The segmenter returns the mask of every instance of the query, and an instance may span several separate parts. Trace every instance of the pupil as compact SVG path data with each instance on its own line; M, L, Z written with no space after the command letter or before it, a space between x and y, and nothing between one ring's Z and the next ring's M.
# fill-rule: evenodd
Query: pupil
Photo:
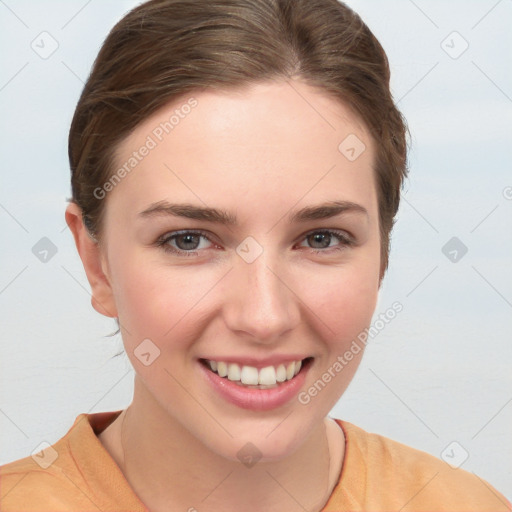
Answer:
M182 235L182 236L177 238L177 244L179 248L184 250L189 249L193 249L197 248L199 242L198 238L200 238L196 235L190 234L186 235ZM180 240L184 240L184 244L180 244L179 242ZM192 248L190 245L188 244L192 244Z
M312 241L313 240L312 244L320 243L320 247L324 248L329 246L331 236L327 233L317 233L312 235L311 234Z

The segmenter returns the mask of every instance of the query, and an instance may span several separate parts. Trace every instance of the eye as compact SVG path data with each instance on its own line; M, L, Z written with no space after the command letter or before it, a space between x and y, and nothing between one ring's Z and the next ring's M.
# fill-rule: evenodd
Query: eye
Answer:
M202 250L209 248L208 243L212 244L212 243L206 234L200 231L182 231L164 235L157 242L157 246L161 247L166 252L187 256L192 256L196 254L194 251Z
M332 252L327 249L342 250L348 246L353 246L355 242L352 237L345 233L340 231L326 230L318 230L305 235L304 242L310 244L310 248L314 250L315 253ZM302 243L300 246L305 247Z
M197 251L205 250L214 246L207 233L200 231L187 231L186 230L166 234L157 240L156 245L164 250L165 252L175 254L179 256L197 256ZM307 244L314 253L330 253L334 251L342 250L347 247L352 246L356 243L351 236L344 232L331 230L317 230L306 234L300 247L304 247L308 248Z

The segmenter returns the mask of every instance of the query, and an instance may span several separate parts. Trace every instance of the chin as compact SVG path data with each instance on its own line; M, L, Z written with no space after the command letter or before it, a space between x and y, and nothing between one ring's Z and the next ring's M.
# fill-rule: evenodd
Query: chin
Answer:
M292 411L285 419L249 420L231 422L231 426L225 424L233 437L226 436L222 438L209 436L202 442L213 452L231 461L244 463L245 458L252 460L258 459L259 462L276 462L284 459L292 455L304 445L315 429L319 427L323 428L324 415L314 421L309 410L308 418L300 420L296 411Z

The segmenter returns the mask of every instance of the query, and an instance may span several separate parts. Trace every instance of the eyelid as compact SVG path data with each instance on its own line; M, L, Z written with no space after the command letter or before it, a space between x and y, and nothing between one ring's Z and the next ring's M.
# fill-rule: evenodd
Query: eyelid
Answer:
M316 233L327 233L334 236L338 237L345 242L355 244L357 239L350 233L348 231L335 228L318 228L314 229L308 231L300 236L297 240L300 241L306 239L307 237Z
M204 230L198 229L180 229L182 230L170 231L166 232L165 234L160 237L160 238L164 239L165 238L172 238L170 237L188 234L201 235L209 239L212 235L208 232Z

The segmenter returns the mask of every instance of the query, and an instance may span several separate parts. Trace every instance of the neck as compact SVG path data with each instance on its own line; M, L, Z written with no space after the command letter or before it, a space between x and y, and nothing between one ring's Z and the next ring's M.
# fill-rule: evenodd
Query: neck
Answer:
M342 463L344 443L342 430L331 420L327 418L318 425L300 447L292 454L276 461L258 461L253 467L246 467L238 461L233 461L213 452L155 403L149 393L136 389L133 403L120 415L114 423L99 436L105 447L111 454L140 500L153 512L178 510L247 511L319 511L323 508L339 478Z

